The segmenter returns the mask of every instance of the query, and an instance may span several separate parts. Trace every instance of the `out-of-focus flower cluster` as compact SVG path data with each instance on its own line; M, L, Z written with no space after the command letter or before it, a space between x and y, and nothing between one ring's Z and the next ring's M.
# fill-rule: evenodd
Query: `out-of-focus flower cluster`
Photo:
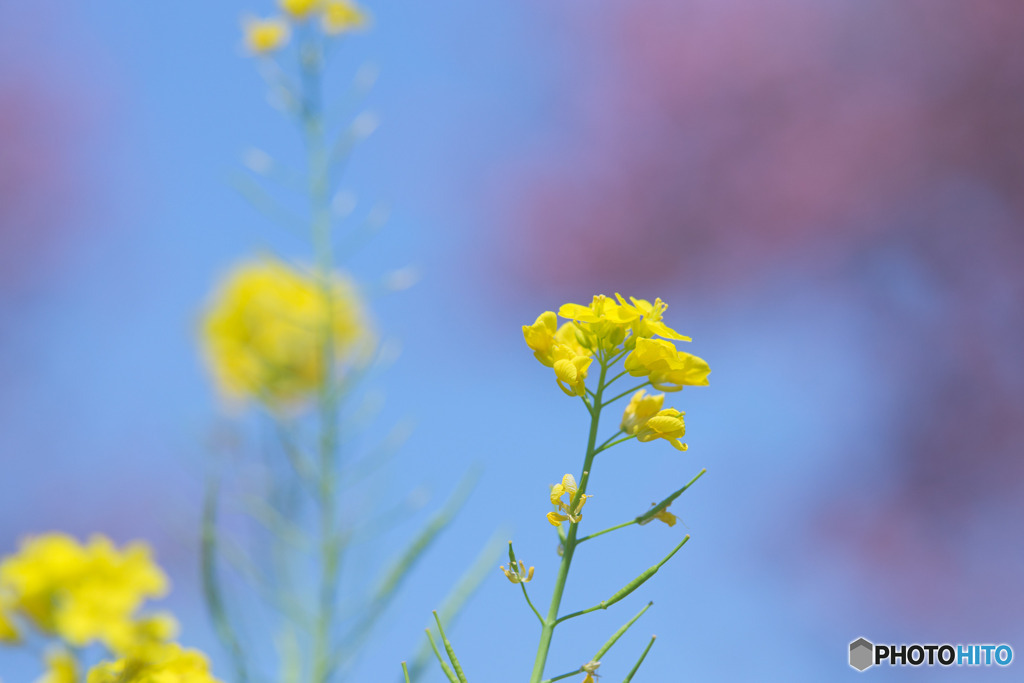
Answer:
M134 542L119 549L106 537L96 535L84 544L61 532L26 538L18 552L0 561L0 641L13 646L26 640L31 629L57 644L47 652L45 683L77 683L81 664L73 652L99 643L117 660L103 663L89 671L87 683L214 683L204 656L171 642L177 636L178 624L172 615L163 612L141 613L145 601L164 596L168 589L168 578L154 562L148 545Z
M229 274L214 295L203 322L203 343L208 364L222 393L232 400L256 399L273 409L291 408L304 403L324 387L331 364L339 371L365 360L372 349L373 337L363 305L353 282L342 274L336 272L328 283L275 259L266 258L240 265Z
M246 47L251 53L259 55L272 53L286 46L290 39L293 27L316 22L323 33L329 36L335 36L365 28L369 22L369 17L365 10L349 0L280 0L278 4L282 13L277 16L262 18L247 17L243 23L244 35Z

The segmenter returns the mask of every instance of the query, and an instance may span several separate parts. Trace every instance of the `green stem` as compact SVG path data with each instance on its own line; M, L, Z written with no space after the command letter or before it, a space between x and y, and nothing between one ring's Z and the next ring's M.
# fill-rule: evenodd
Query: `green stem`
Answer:
M320 424L318 488L321 575L318 593L317 617L313 637L312 683L325 683L328 676L340 554L334 526L336 511L335 480L335 464L338 435L338 395L333 389L335 384L333 354L333 263L330 209L330 181L321 102L321 54L319 45L311 41L301 48L303 87L302 121L308 155L309 195L311 210L311 237L316 261L317 277L326 306L322 332L321 359L324 375L318 396Z
M542 625L544 624L544 619L536 608L533 604L529 597L524 583L520 582L521 588L527 603Z
M586 541L602 535L637 523L637 518L629 521L588 535L577 540L577 545Z
M636 664L626 677L623 683L630 683L630 682L639 669L656 639L657 638L653 634L651 638Z
M577 541L578 523L572 523L564 543L563 553L547 616L543 621L542 631L531 677L530 683L541 683L554 631L557 624L560 605ZM579 500L585 494L596 449L597 436L599 424L601 400L604 389L608 365L602 360L597 390L595 394L594 408L591 412L591 422L585 459L576 494L570 502L570 509L575 510Z
M628 584L607 599L592 607L569 614L557 619L558 623L602 609L606 609L629 595L656 574L658 570L674 556L689 540L690 536L686 535L678 545L673 548L661 561L646 570Z
M617 630L593 657L591 661L599 662L610 649L625 632L653 605L653 602L648 602L633 618Z
M624 397L637 391L645 387L650 385L650 380L643 383L619 394L605 402L601 406L602 408L607 406L619 399Z
M208 486L203 509L201 544L200 550L202 583L206 602L217 636L228 653L235 671L235 678L241 683L247 681L246 659L240 643L232 627L225 607L221 585L216 567L217 549L217 525L216 521L219 486L217 479L210 479Z
M604 451L614 446L632 439L635 438L635 435L629 435L614 441L610 442L606 441L603 445L599 447L595 450L594 455Z

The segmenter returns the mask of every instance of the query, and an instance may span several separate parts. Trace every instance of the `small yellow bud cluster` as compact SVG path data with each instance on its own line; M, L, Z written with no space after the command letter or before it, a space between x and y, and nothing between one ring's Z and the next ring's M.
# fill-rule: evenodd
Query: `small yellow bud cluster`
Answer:
M365 28L369 23L369 17L365 10L349 0L280 0L279 5L284 15L262 19L250 17L243 20L243 28L246 47L250 53L258 55L268 54L284 48L290 40L292 24L302 24L315 17L319 17L322 31L329 36L335 36Z
M571 507L578 490L577 484L574 476L568 473L563 476L561 482L552 486L550 494L550 502L557 507L559 511L552 511L547 514L548 521L554 526L560 526L562 522L567 521L578 523L582 518L581 511L590 495L581 495L575 506ZM563 497L568 498L563 501Z

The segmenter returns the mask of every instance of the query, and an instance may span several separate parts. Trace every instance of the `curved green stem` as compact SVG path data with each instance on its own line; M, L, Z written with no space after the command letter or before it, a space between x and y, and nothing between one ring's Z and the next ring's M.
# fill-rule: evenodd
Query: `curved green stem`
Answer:
M544 624L544 619L536 608L533 604L529 597L524 583L520 582L520 586L527 603L542 625Z

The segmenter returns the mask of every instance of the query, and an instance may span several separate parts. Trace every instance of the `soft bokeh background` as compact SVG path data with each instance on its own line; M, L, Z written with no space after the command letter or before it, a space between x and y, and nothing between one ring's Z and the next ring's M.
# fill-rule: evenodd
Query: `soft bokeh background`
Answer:
M713 368L711 388L688 390L674 403L688 412L690 452L636 443L612 452L595 476L587 523L597 529L626 519L706 466L710 473L675 506L688 529L647 526L582 548L565 605L579 608L602 598L651 564L687 529L693 541L631 602L558 631L549 673L575 668L650 595L656 605L605 660L609 679L624 675L651 632L660 636L637 680L822 680L857 675L846 663L847 643L861 635L878 642L1024 642L1024 547L1020 542L1024 509L1024 314L1024 8L1014 0L795 0L442 2L370 4L377 26L343 48L333 72L338 89L367 61L380 66L381 78L367 101L384 124L358 151L346 183L365 203L391 206L390 224L352 266L367 281L412 263L425 275L416 289L374 301L380 328L404 343L402 357L376 381L387 391L389 415L415 417L418 428L393 470L395 491L431 490L435 508L461 470L478 461L486 473L464 514L431 553L381 626L358 680L390 680L433 608L496 526L510 524L519 554L537 567L532 595L546 603L557 557L545 514L547 486L580 462L585 418L522 344L519 327L547 308L617 290L670 302L669 317ZM0 551L9 552L22 534L53 529L151 540L176 587L168 603L183 618L185 643L208 649L221 664L197 590L196 538L202 483L219 408L196 352L193 327L207 292L225 267L263 247L301 256L304 243L268 224L230 189L227 179L249 145L295 156L296 132L264 102L264 85L240 51L239 16L269 10L269 2L43 1L0 5ZM523 680L533 659L537 627L517 592L496 572L451 632L467 672L488 683ZM18 683L36 675L28 657L0 651L0 675ZM409 518L365 558L382 562L418 528ZM930 678L926 671L873 671L879 678ZM979 680L977 670L943 671L957 680ZM1019 664L983 675L1009 680Z

